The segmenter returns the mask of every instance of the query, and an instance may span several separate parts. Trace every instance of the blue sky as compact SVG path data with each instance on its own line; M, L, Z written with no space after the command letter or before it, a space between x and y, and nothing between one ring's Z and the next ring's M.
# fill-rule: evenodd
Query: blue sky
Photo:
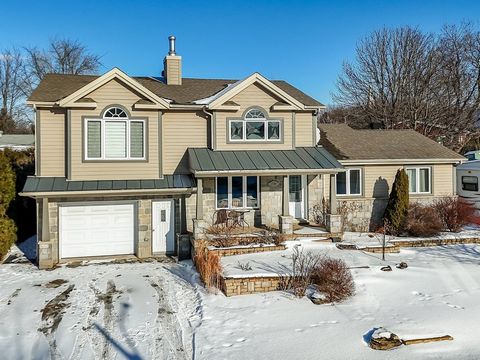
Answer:
M126 1L26 1L16 0L2 5L2 18L0 22L0 49L11 46L45 46L52 37L66 37L77 39L87 45L90 50L102 56L103 71L117 66L131 75L160 75L163 59L168 47L167 38L171 33L177 36L177 51L183 58L183 73L185 77L243 78L256 71L272 79L284 79L326 104L332 104L331 96L343 61L353 59L356 42L372 30L385 26L412 25L431 32L437 31L446 23L458 23L468 19L479 26L480 1L314 1L178 1Z

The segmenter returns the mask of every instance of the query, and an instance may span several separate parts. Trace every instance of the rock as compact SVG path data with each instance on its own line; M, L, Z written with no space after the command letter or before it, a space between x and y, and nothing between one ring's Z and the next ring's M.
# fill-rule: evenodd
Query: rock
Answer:
M390 350L397 347L401 346L402 342L398 336L382 327L380 327L374 331L371 337L369 345L372 349L379 350Z
M62 285L68 282L67 280L61 279L56 279L51 281L46 284L45 285L46 288L57 288Z
M392 271L392 269L390 265L386 265L388 266L384 266L380 268L380 270L385 271Z
M327 301L326 296L323 294L317 291L313 293L312 293L309 297L312 302L317 305L325 304Z
M400 263L395 266L399 269L404 269L408 268L408 267L407 263L403 262Z

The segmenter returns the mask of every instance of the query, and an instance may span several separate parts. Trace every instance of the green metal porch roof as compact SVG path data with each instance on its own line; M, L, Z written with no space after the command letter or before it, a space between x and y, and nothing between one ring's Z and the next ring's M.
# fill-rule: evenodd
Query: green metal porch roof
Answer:
M253 171L285 170L290 172L296 170L306 171L311 170L313 171L335 169L342 169L343 167L329 152L322 147L299 147L293 150L250 150L216 151L206 148L189 148L188 152L191 171L196 174L203 172Z
M166 189L191 188L195 186L194 178L190 175L182 175L166 175L161 179L139 180L114 180L82 181L67 181L65 177L39 177L29 176L26 181L22 193L28 194L32 193L65 192L81 192L102 191L143 190L148 191Z

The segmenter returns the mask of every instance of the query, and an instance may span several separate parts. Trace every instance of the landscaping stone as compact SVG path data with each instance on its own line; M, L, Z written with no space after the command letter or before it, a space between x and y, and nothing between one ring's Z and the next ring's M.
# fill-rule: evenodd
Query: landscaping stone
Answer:
M384 328L380 327L374 331L371 337L369 345L372 349L379 350L390 350L397 347L401 346L402 342L400 338L395 334L390 332Z
M386 265L388 266L384 266L380 268L380 270L385 271L392 271L392 269L390 265Z
M399 269L404 269L408 268L408 264L406 262L402 262L398 264L395 266Z

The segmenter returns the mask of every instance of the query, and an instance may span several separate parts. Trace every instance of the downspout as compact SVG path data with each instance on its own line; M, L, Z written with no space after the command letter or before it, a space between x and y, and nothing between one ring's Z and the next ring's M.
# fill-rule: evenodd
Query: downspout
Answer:
M214 122L214 116L213 112L208 112L207 110L207 106L203 106L202 108L202 112L208 116L210 117L210 128L211 126L210 133L211 138L210 142L210 146L214 151L214 138L215 134L213 120Z
M36 147L38 146L37 141L37 111L36 104L33 104L34 126L34 151L35 171L35 176L38 176L38 172L37 165L38 167L37 153L39 149Z

